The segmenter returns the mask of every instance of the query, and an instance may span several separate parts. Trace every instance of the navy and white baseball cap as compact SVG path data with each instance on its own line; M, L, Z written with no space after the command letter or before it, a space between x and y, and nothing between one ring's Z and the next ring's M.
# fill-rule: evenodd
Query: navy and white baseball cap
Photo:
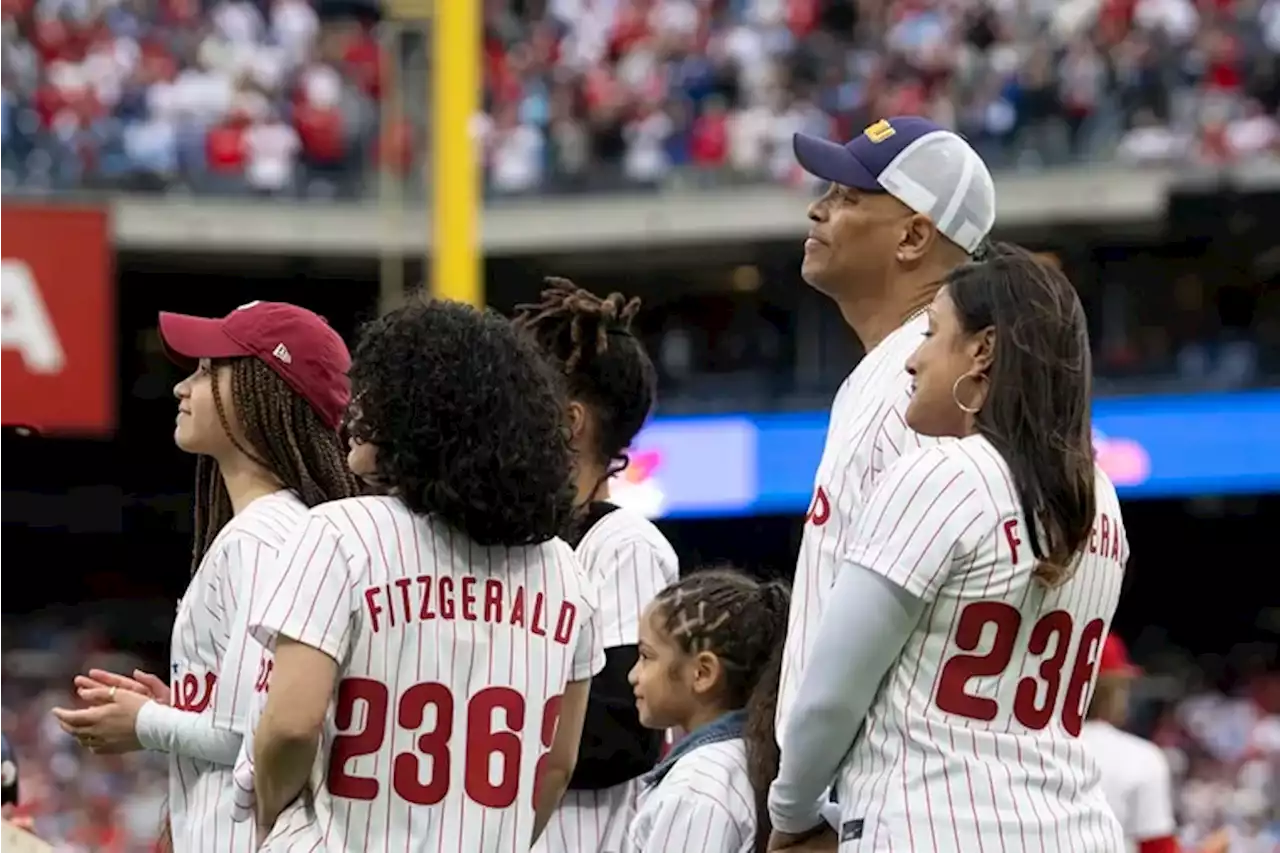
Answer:
M972 255L992 230L995 219L995 194L992 176L979 155L961 136L921 116L899 116L878 121L845 145L800 133L794 134L793 143L796 159L806 171L821 179L870 192L888 192L912 210L930 217L940 233Z

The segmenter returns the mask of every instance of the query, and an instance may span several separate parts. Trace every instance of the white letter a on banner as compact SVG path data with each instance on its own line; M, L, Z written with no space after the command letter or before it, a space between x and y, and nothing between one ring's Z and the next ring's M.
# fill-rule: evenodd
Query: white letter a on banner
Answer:
M57 374L65 365L65 354L35 278L29 266L20 260L4 259L0 283L3 305L3 315L0 327L0 344L4 349L19 352L28 371L40 374Z

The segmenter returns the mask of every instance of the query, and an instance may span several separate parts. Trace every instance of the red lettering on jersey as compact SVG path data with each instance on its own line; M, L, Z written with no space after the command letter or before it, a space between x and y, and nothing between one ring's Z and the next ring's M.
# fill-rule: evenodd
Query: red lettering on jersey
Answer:
M484 621L492 623L502 623L503 601L505 597L503 586L500 580L490 578L486 580L484 592Z
M436 614L432 607L432 577L427 575L421 575L416 578L420 588L421 601L419 619L423 621L432 620L436 618Z
M518 627L525 627L525 591L523 586L517 587L517 589L511 612L511 625Z
M576 619L576 606L570 602L552 602L540 591L532 596L532 611L526 620L526 590L521 584L514 587L514 597L507 617L507 589L501 580L493 578L481 579L468 575L457 578L421 575L415 579L401 578L390 583L367 587L362 593L372 632L378 633L385 627L393 628L438 618L451 620L457 617L464 621L482 621L492 624L507 623L515 627L527 628L534 636L548 636L550 610L558 610L553 639L562 644L568 644ZM415 604L409 591L413 581L417 581L420 600Z
M1003 525L1003 529L1011 554L1011 560L1014 565L1017 565L1019 559L1018 552L1018 546L1023 543L1017 531L1018 525L1018 519L1007 519Z
M461 581L462 591L462 616L465 621L476 621L477 617L475 610L476 598L475 588L476 578L472 576L464 576Z
M406 622L412 618L413 610L410 593L409 589L413 582L413 578L403 577L396 580L395 584L399 589L401 593L401 601L403 609L404 618Z
M1005 713L1030 730L1042 730L1056 715L1066 733L1078 737L1096 673L1099 646L1106 627L1102 619L1089 620L1079 631L1068 611L1056 610L1043 615L1032 628L1026 649L1031 656L1041 658L1037 676L1026 676L1018 680L1010 707L1003 707L984 689L981 694L970 690L972 680L1002 676L1012 661L1023 617L1020 610L1003 601L978 601L967 604L960 612L952 642L962 653L948 656L937 679L934 703L943 712L988 723ZM995 626L989 650L976 654L988 626ZM1074 660L1067 661L1073 635L1080 636Z
M376 799L382 788L382 779L355 775L349 765L357 758L378 752L386 741L389 728L414 732L413 749L395 754L391 761L391 793L410 804L431 806L440 803L450 791L454 754L463 761L463 790L469 800L488 808L509 808L518 796L527 701L521 693L508 687L492 686L481 689L464 704L445 683L425 682L410 686L396 699L384 683L364 678L346 678L339 684L334 723L339 730L330 749L326 787L334 797L366 801ZM539 727L542 745L550 751L560 710L561 696L553 696L545 702ZM461 743L454 742L455 717L466 714L466 737ZM535 765L535 787L545 772L546 752ZM428 718L434 719L431 730L421 731ZM426 714L427 705L433 706L434 713ZM364 713L357 713L357 704L364 707Z
M569 602L563 602L560 609L554 634L554 641L562 645L567 645L571 637L576 617L576 606Z
M454 586L453 578L446 576L438 578L438 605L440 617L449 620L455 618Z
M366 606L369 612L370 624L373 632L376 633L380 630L380 623L377 615L383 612L383 608L376 603L375 598L383 590L379 587L370 587L365 590L364 595Z
M535 594L534 602L531 621L529 629L532 634L539 636L546 636L546 615L544 611L545 600L543 594L540 592Z
M185 711L197 713L203 712L210 705L217 680L217 673L205 672L203 680L203 694L201 690L201 680L194 673L188 672L174 679L171 689L171 699L173 707Z
M809 509L805 517L806 522L811 522L816 526L823 526L830 519L830 503L827 495L822 486L818 486L816 490Z
M264 653L260 658L260 662L257 676L255 680L254 690L258 693L267 692L269 688L270 677L273 669L274 663L273 658Z
M1092 554L1099 554L1103 557L1111 559L1121 565L1124 563L1123 542L1124 537L1122 525L1119 520L1101 512L1091 531L1087 550Z

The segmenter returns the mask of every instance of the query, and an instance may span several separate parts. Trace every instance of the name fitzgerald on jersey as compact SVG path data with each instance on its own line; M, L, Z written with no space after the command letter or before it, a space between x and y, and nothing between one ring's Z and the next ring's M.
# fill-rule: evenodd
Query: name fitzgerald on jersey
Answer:
M489 578L420 575L415 578L404 577L387 584L367 587L364 591L364 598L373 632L437 619L504 624L526 629L536 636L546 636L551 606L542 592L527 595L524 585L515 585L511 595L507 586L501 579ZM561 601L558 607L552 639L565 646L572 638L577 606L568 601Z

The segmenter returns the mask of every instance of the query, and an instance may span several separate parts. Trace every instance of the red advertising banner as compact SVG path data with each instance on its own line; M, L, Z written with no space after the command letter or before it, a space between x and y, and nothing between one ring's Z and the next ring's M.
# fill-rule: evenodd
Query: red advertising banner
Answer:
M100 435L112 432L116 423L115 370L115 303L108 215L101 209L5 203L0 211L3 310L0 415L5 425L30 426L40 430Z

